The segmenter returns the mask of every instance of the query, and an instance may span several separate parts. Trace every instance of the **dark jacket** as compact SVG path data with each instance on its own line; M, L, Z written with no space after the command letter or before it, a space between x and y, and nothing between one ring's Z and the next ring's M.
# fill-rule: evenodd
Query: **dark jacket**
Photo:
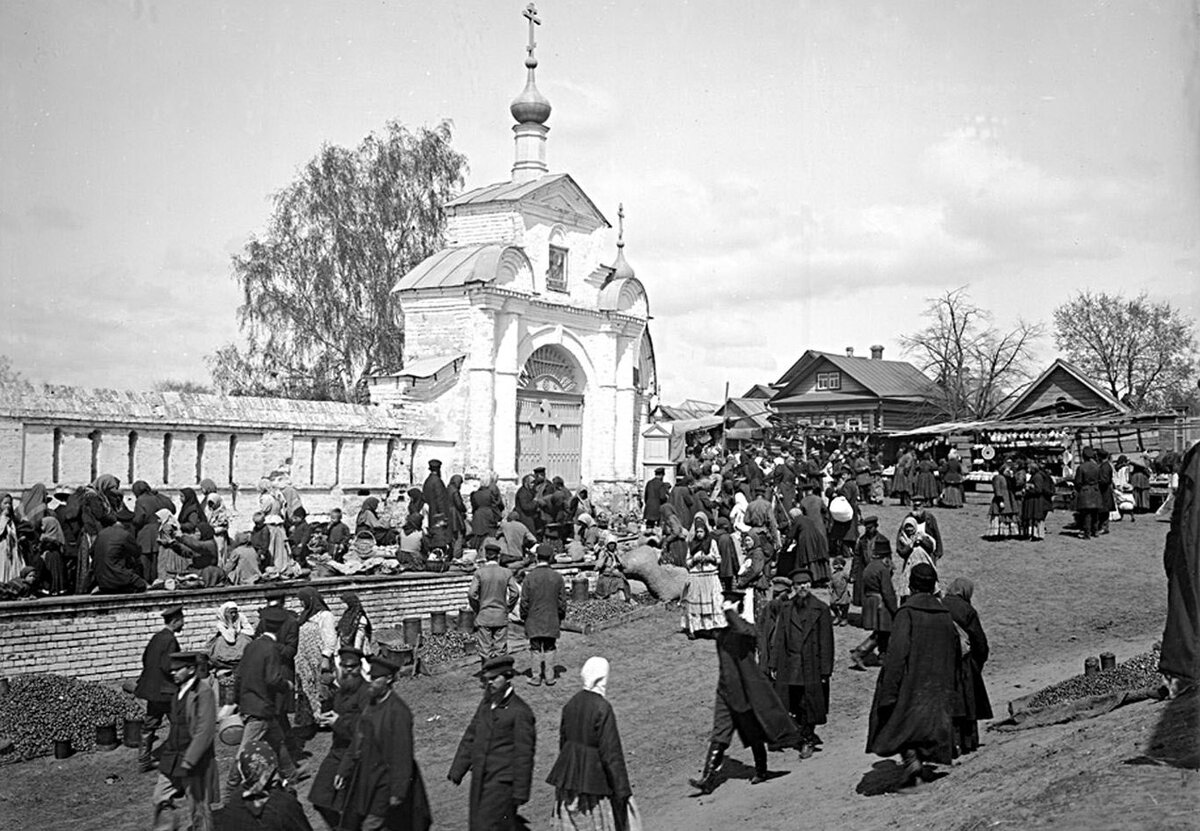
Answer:
M520 617L524 622L526 638L558 638L560 634L560 625L567 612L567 600L565 582L560 574L547 564L540 564L527 571L522 585L519 606Z
M959 708L956 686L959 643L957 632L949 612L934 595L915 592L896 613L889 645L878 679L870 714L867 751L886 758L909 748L921 751L924 761L951 764L954 738L952 721Z
M850 579L853 583L852 602L856 605L863 605L863 576L867 567L877 556L882 555L886 552L889 562L891 555L891 543L884 535L877 532L872 536L864 535L856 542L851 565Z
M171 706L171 729L160 755L159 772L168 777L177 780L185 776L206 777L209 781L209 793L218 794L219 790L215 756L216 718L216 697L207 680L196 678L182 698L173 696ZM185 762L190 771L183 768Z
M235 672L235 690L239 704L240 715L269 719L275 718L279 713L280 698L290 690L290 682L285 672L276 640L270 635L263 634L256 637L246 648Z
M535 494L532 488L522 485L515 494L515 509L522 523L528 528L530 532L536 534L540 527Z
M827 535L823 526L819 525L819 519L814 519L802 514L791 518L787 535L782 545L778 566L776 572L787 577L795 568L808 567L813 563L829 559Z
M670 486L660 477L656 476L645 484L643 517L646 522L653 523L659 522L661 505L666 501L669 494Z
M974 720L985 720L993 718L993 713L982 675L982 669L989 655L989 644L977 612L970 602L957 595L948 595L941 599L942 604L948 609L954 622L967 633L971 651L959 661L959 687L966 719Z
M281 788L272 789L268 798L261 807L253 808L243 799L239 789L234 789L223 808L213 812L214 831L313 831L304 810L294 794Z
M165 508L174 513L175 508L171 498L152 490L137 496L134 509L133 524L139 549L144 554L151 554L158 550L157 538L160 525L156 512Z
M503 514L504 504L498 489L493 486L479 488L472 492L469 498L471 509L471 533L477 537L483 537L494 536L499 526Z
M1099 489L1103 510L1110 512L1116 510L1116 504L1113 483L1114 470L1112 464L1106 459L1098 464Z
M348 806L353 813L362 816L382 816L386 818L385 827L399 831L425 831L433 824L425 787L413 754L413 722L411 710L394 690L381 702L368 704L357 721L352 746L340 764L339 773L348 780L353 778L352 792L348 794ZM389 805L392 798L400 801L396 806Z
M1040 469L1030 475L1027 482L1026 493L1022 508L1022 519L1026 522L1040 522L1045 520L1047 514L1052 510L1055 491L1054 481L1050 474Z
M138 571L141 552L132 534L121 525L111 525L100 530L93 548L92 555L96 581L101 593L112 594L128 593L146 591L147 584Z
M330 750L314 778L308 799L315 806L340 813L344 811L347 797L346 789L334 790L334 781L355 737L358 721L370 700L369 685L360 678L358 683L352 686L340 681L334 692L332 709L338 716L331 729L332 737Z
M293 712L295 708L295 660L299 645L299 618L295 613L285 609L286 617L277 635L276 647L280 658L285 677L290 683L281 695L278 705L281 712ZM256 637L264 633L260 608L259 623L255 631Z
M472 772L470 795L470 831L491 831L496 828L515 827L515 806L529 801L532 778L536 736L535 718L531 708L514 692L510 692L508 696L493 707L490 697L485 696L461 739L448 774L452 781L459 784L468 772Z
M1194 445L1183 457L1169 528L1164 545L1163 564L1167 579L1168 596L1166 622L1163 635L1159 669L1162 673L1195 682L1200 680L1200 640L1196 637L1200 629L1200 493L1200 445Z
M771 640L768 667L774 678L776 689L782 700L789 686L805 687L803 708L805 712L794 714L808 724L825 724L828 711L828 703L823 682L833 673L834 649L832 617L828 606L811 593L801 599L794 598L778 606L778 618Z
M693 494L689 485L678 482L670 491L667 501L675 510L678 519L685 529L691 528L696 513L699 509L699 502Z
M587 690L580 690L563 707L560 726L559 754L546 781L561 791L611 797L615 803L627 799L631 794L624 756L615 716L611 706L603 696Z
M1100 470L1098 464L1092 460L1084 460L1076 469L1074 477L1076 492L1075 509L1081 511L1100 511L1104 506L1100 486Z
M145 648L142 659L143 667L135 688L136 697L154 703L171 703L177 691L177 686L173 679L170 668L170 653L181 651L174 631L168 627L164 627L153 635Z
M438 473L431 472L424 482L422 492L426 503L429 507L429 520L431 528L438 518L444 518L448 520L449 504L448 492L445 484Z
M863 573L861 583L863 615L862 620L862 628L869 631L880 632L891 632L894 616L898 609L898 602L893 583L893 572L891 558L875 558L867 566Z
M732 610L725 610L727 626L718 630L715 636L719 670L717 697L734 713L752 713L762 729L768 743L773 746L794 746L799 740L798 730L771 683L760 667L755 657L757 637L754 627Z
M828 507L820 496L812 493L803 497L800 501L800 507L805 516L817 523L818 527L827 533L830 522Z

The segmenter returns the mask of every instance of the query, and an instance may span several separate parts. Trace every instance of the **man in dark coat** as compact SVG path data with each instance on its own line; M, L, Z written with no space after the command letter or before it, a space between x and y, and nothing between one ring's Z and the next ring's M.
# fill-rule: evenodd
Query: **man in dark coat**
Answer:
M823 526L804 514L802 508L793 508L789 513L789 526L787 535L781 547L781 553L776 567L777 573L785 575L798 568L805 568L812 574L814 585L820 586L826 584L831 576L827 535Z
M266 592L267 606L260 610L259 625L256 630L256 635L263 633L263 612L271 608L279 609L283 614L282 624L277 634L276 643L277 648L286 679L289 683L286 689L281 693L277 708L276 716L287 752L286 756L298 764L301 757L301 749L293 734L289 714L295 711L296 700L295 691L295 660L299 645L299 617L284 606L287 595L284 589L274 589Z
M862 603L862 628L868 631L868 636L851 651L851 670L865 671L864 659L877 648L881 661L887 650L894 617L898 609L898 602L893 583L893 566L890 549L876 548L873 554L874 558L864 570L861 581Z
M774 639L779 620L785 604L790 601L792 589L792 580L788 577L780 575L773 578L771 582L771 598L764 608L762 617L754 623L758 633L757 650L759 664L763 671L769 675L769 666L771 658L771 645Z
M426 790L413 751L413 718L410 708L391 687L398 669L394 663L377 656L370 661L370 701L357 721L351 748L341 761L334 783L337 790L346 789L347 812L364 818L360 827L364 831L391 829L395 831L426 831L432 824Z
M308 799L333 829L339 827L343 813L347 812L347 789L334 787L336 777L355 737L359 718L371 699L371 691L362 674L363 652L345 645L338 651L339 665L331 712L317 715L317 721L332 730L331 749L315 775Z
M512 656L502 655L486 662L481 673L487 692L461 739L447 778L457 786L468 772L472 773L469 819L469 831L509 831L524 827L524 821L518 814L518 808L529 800L532 779L536 734L534 714L527 704L515 694L511 681L514 674Z
M872 515L863 519L864 532L855 545L853 558L851 562L852 602L861 607L863 603L863 575L870 562L877 557L891 557L891 544L887 537L878 532L879 518Z
M132 533L123 525L118 523L102 528L97 534L92 550L92 565L96 584L101 594L119 594L144 592L147 588L147 582L140 573L140 550Z
M1095 458L1095 449L1086 446L1082 451L1083 461L1077 466L1074 476L1074 481L1076 492L1075 509L1078 515L1082 540L1094 537L1099 530L1098 523L1103 504L1100 486L1100 470Z
M553 550L549 545L541 544L537 551L537 564L526 573L521 589L519 611L530 646L531 666L529 683L535 686L543 684L552 685L556 683L557 670L555 666L556 642L560 634L560 625L567 612L567 600L565 582L560 574L552 568Z
M643 517L647 528L653 528L657 526L660 520L660 510L663 503L667 500L670 487L664 480L665 468L659 467L654 470L654 477L647 482L645 488Z
M914 567L910 575L912 594L896 614L887 654L877 682L870 714L867 751L883 757L901 754L905 770L905 785L916 784L925 772L925 763L951 764L953 758L954 738L953 720L959 707L956 686L959 639L951 615L934 594L937 578L936 570L925 562Z
M165 626L154 634L145 648L142 658L143 668L135 688L135 695L146 702L146 712L138 761L141 772L153 770L155 766L152 755L157 730L162 726L164 718L170 717L171 706L177 692L177 687L174 681L170 656L180 651L177 635L184 627L184 606L176 604L162 611Z
M1200 684L1200 444L1193 446L1183 457L1163 558L1168 585L1167 617L1161 647L1159 670L1166 678L1168 696L1175 698Z
M213 828L211 804L220 800L220 786L215 749L216 727L216 697L208 682L197 678L202 653L176 651L169 656L173 681L179 691L172 696L170 733L162 748L160 765L152 802L154 809L154 828L175 827L173 818L163 815L174 808L174 799L181 794L186 795L191 828L202 831Z
M295 763L282 730L279 713L285 697L293 693L294 675L289 675L285 667L279 643L281 633L288 621L288 612L278 605L264 607L259 614L259 633L246 648L234 674L234 690L244 727L239 753L255 741L264 740L269 744L279 760L281 774L287 779L292 779L296 773ZM236 786L238 775L235 769L228 779L230 786Z
M431 548L441 548L445 551L450 549L449 526L450 501L447 488L441 477L441 460L433 459L428 463L429 473L423 484L422 492L425 502L428 506L428 525L431 536Z
M790 463L785 459L781 457L776 459L770 478L770 483L774 488L785 511L790 511L795 503L797 488L797 476Z
M805 482L802 486L802 496L800 500L800 507L805 516L817 524L818 528L824 533L828 533L830 519L827 506L823 498L819 495L819 491L813 488L810 482ZM828 543L825 548L828 552Z
M535 537L540 538L541 527L539 522L533 476L528 474L523 477L522 482L515 495L515 509L521 521Z
M832 673L834 648L832 618L829 607L811 593L812 577L807 570L797 569L790 575L792 586L790 599L781 605L778 620L770 644L769 674L774 681L781 700L785 702L800 731L801 737L799 752L801 760L811 757L818 740L814 727L827 721L829 694L829 680Z
M719 672L710 742L700 779L688 779L692 786L707 794L715 789L724 757L736 731L744 746L751 747L755 768L752 784L758 784L773 777L767 766L767 747L778 748L799 745L799 731L756 659L757 631L742 617L743 591L725 591L723 605L727 626L717 630L715 637Z
M740 558L733 535L733 527L728 517L721 517L716 520L713 535L717 544L720 561L718 568L718 575L722 588L726 590L733 588L740 569Z
M1116 500L1113 483L1114 469L1110 461L1110 455L1106 450L1100 449L1097 453L1097 460L1101 505L1101 509L1098 520L1099 534L1109 534L1110 514L1116 510Z
M690 529L696 513L699 509L699 503L692 491L690 481L685 480L677 481L668 494L668 502L675 510L678 519L685 529Z

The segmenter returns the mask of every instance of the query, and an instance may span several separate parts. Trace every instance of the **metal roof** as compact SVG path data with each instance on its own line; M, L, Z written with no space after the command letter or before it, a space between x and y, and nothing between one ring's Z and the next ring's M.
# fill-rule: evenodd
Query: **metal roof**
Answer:
M525 182L504 182L483 186L466 192L446 204L448 208L464 205L473 205L504 201L518 201L542 187L564 178L569 178L566 173L550 174Z
M1113 410L1118 413L1130 413L1130 408L1118 400L1073 364L1058 357L1047 369L1036 378L1006 410L1006 414L1015 413L1019 408L1038 388L1045 381L1058 369L1070 375L1092 392Z
M415 379L422 379L435 376L442 370L456 362L465 358L465 352L446 355L429 357L407 363L394 374L401 377L411 377Z
M403 276L391 291L395 292L416 289L460 286L472 283L486 283L494 280L501 255L507 246L493 243L444 248L427 258Z
M848 375L877 396L883 398L916 398L921 400L937 397L938 391L935 383L911 363L862 357L854 357L808 349L784 374L774 386L777 390L776 396L786 395L805 377L818 362L824 359ZM773 403L779 403L782 399L777 397ZM803 397L811 399L812 393Z

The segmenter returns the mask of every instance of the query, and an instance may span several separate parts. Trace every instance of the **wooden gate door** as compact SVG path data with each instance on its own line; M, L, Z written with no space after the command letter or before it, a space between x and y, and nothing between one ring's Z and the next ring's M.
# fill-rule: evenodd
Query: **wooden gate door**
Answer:
M576 489L581 483L583 400L582 395L539 391L520 391L518 395L517 442L517 467L519 474L531 473L538 466L545 466L547 479L560 475L569 488Z

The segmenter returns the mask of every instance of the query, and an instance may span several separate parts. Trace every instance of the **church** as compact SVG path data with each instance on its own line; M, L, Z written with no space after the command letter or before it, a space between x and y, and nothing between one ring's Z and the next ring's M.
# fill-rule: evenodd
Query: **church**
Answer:
M540 22L532 5L525 12L529 27L525 89L511 102L515 151L510 180L468 190L447 205L446 246L403 276L393 289L404 320L405 340L401 369L369 379L372 403L400 405L406 413L418 416L423 435L454 442L455 468L471 478L495 471L503 485L512 488L523 475L543 466L548 477L561 476L569 487L590 486L594 498L619 500L642 486L639 441L658 391L647 292L624 255L623 207L618 209L618 239L612 248L610 221L569 173L551 172L546 162L551 104L537 88L534 30Z

